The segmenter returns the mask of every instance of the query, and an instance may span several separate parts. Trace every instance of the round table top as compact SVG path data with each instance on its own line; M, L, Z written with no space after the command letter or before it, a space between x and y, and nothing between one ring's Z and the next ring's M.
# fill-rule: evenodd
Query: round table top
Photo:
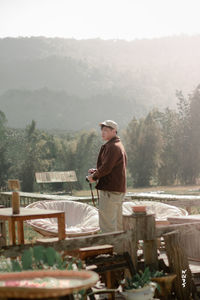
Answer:
M37 271L27 271L11 273L0 273L0 298L5 297L20 298L45 298L62 296L71 294L74 292L91 287L99 280L98 274L92 271L85 271L87 270L79 271L57 270L41 270Z

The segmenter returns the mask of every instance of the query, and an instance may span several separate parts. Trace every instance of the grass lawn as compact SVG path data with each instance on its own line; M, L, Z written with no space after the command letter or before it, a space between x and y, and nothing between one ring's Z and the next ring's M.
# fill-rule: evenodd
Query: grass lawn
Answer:
M200 195L200 186L198 185L192 185L190 186L156 186L144 188L129 188L128 187L127 192L141 193L139 192L146 192L161 191L165 193L173 194L177 194L184 195L182 194L188 195L186 194L195 195ZM76 196L90 196L91 194L90 190L81 190L79 191L73 191L73 195ZM93 184L94 196L95 194L95 188Z

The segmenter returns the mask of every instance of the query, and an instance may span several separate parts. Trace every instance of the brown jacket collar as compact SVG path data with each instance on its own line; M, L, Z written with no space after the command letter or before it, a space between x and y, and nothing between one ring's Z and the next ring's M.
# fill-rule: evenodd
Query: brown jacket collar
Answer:
M106 145L113 142L119 142L120 140L121 139L117 136L114 137L105 143L104 145Z

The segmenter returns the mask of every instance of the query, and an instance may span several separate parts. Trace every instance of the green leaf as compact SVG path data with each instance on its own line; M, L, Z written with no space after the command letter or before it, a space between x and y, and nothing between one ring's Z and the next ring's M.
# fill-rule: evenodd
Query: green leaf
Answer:
M17 260L13 260L11 261L12 267L12 271L15 272L20 272L21 271L21 267L18 261Z
M46 254L45 252L46 256L46 259L48 266L53 266L56 262L56 252L54 248L50 247L46 248Z
M22 256L22 266L23 270L27 270L32 269L32 261L33 263L32 256L33 252L31 248L29 249L24 251L23 255Z
M44 256L45 248L42 246L34 246L33 249L33 254L36 264L43 262L44 262L45 256L44 258L45 254Z

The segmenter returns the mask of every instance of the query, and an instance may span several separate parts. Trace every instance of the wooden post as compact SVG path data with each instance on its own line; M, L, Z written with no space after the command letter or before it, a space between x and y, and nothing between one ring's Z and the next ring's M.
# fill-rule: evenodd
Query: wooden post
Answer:
M124 240L124 252L129 252L130 255L134 266L137 271L137 244L136 233L135 224L132 216L123 216L123 227L124 231L128 231L131 230L132 232L131 238Z
M19 180L15 179L9 179L8 182L8 186L9 188L12 192L12 204L13 214L19 214L20 212L20 196L18 191L20 190L20 184Z
M12 213L15 214L19 214L20 212L20 199L19 192L15 192L15 190L12 194Z
M148 267L152 270L157 270L158 268L158 262L157 245L157 240L155 239L153 240L144 240L144 244L143 248L144 256L145 265L150 266Z
M123 216L123 228L125 231L131 229L133 233L132 238L132 239L128 241L126 239L125 244L125 251L128 251L130 254L134 265L137 270L137 243L140 239L144 241L144 254L145 264L155 269L158 269L157 244L155 226L155 218L153 214L142 215L138 214L134 214L127 216Z
M187 257L182 246L180 242L180 237L178 232L176 231L172 231L174 232L167 233L163 235L165 242L165 246L168 259L169 263L169 267L172 273L176 274L177 276L175 280L175 290L177 297L177 299L182 300L187 300L192 299L191 295L193 288L192 276Z

